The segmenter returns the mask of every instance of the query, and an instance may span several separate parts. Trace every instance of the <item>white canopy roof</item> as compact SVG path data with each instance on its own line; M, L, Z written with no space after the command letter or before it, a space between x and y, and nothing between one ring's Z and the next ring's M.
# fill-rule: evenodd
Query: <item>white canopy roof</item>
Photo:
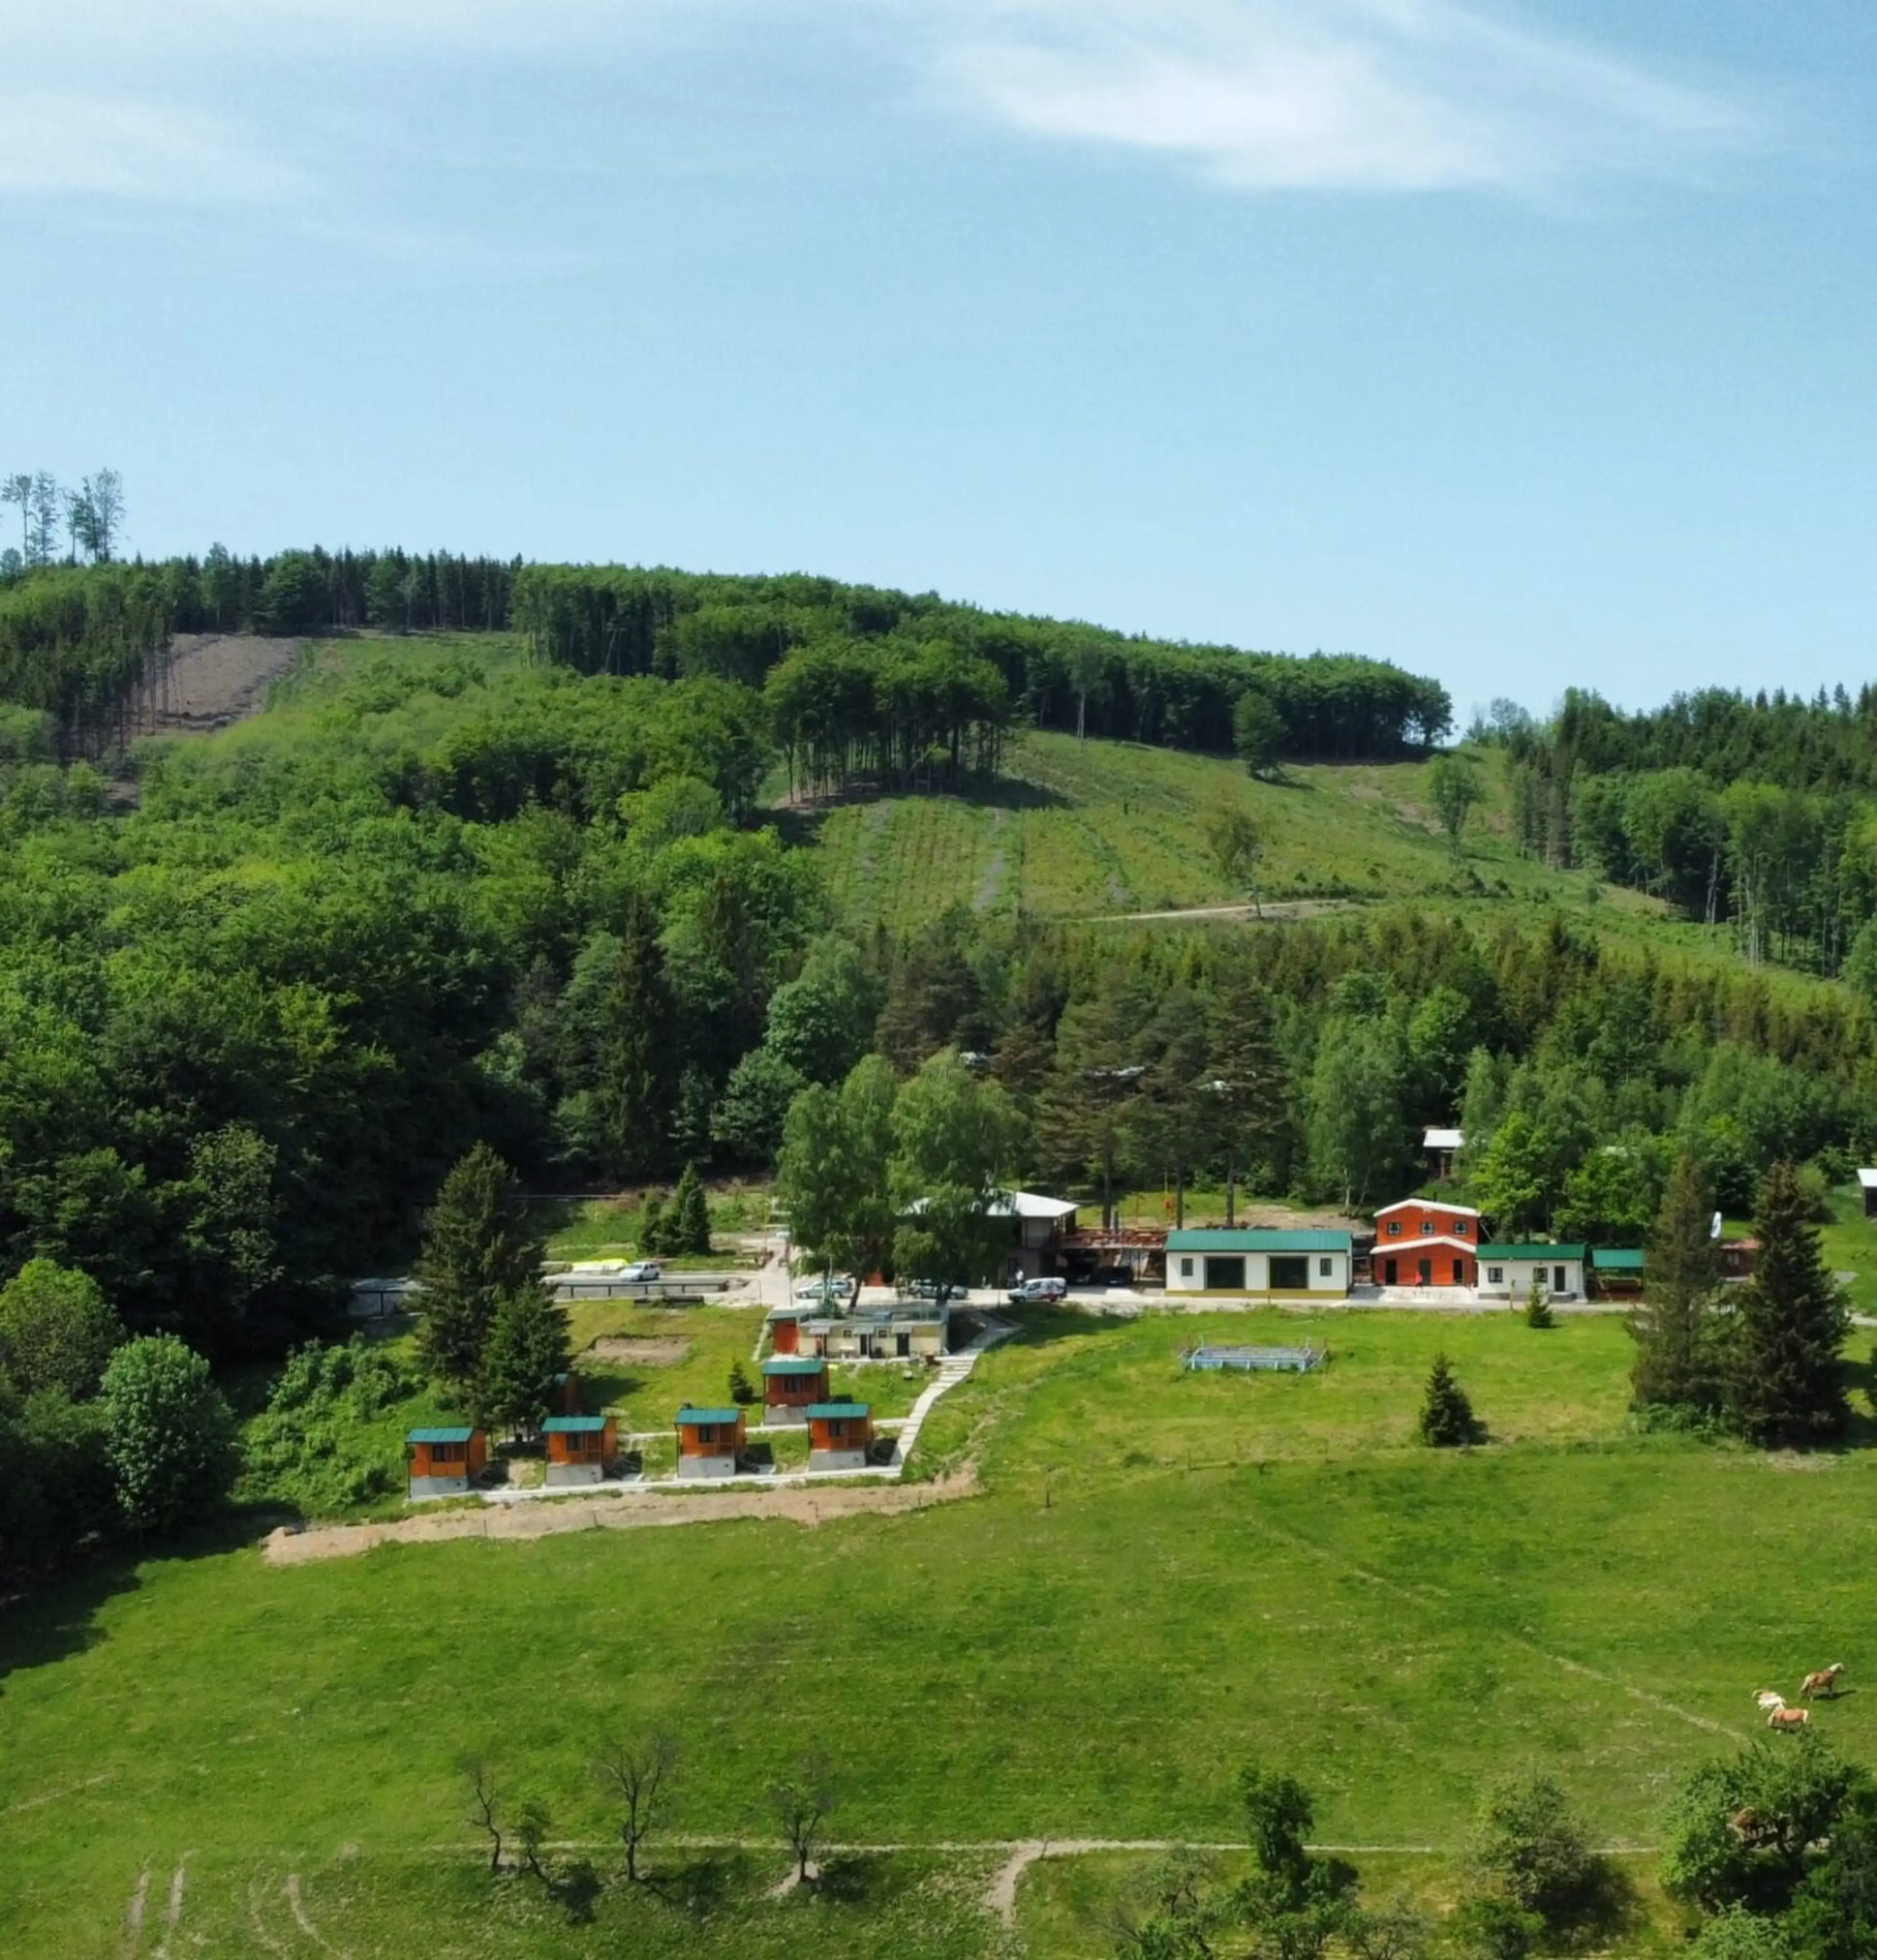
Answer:
M1877 1188L1877 1169L1860 1168L1856 1173L1859 1183L1863 1188Z
M1464 1134L1458 1128L1430 1127L1425 1130L1424 1139L1424 1149L1452 1150L1464 1147Z

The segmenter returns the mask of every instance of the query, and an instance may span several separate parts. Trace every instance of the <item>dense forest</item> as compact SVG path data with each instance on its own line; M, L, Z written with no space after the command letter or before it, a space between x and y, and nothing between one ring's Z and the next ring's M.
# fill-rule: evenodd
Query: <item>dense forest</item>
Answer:
M616 568L555 567L442 554L297 551L243 560L217 546L205 556L148 565L53 567L0 576L0 697L51 712L64 751L97 757L137 727L136 706L159 684L167 636L211 631L301 635L369 627L395 632L517 630L536 660L587 675L722 679L771 690L778 736L813 787L845 787L857 772L905 782L953 780L962 769L994 767L998 735L1009 719L1179 748L1232 752L1236 711L1248 692L1271 704L1278 753L1294 759L1392 759L1438 740L1451 726L1451 702L1440 685L1376 660L1319 654L1301 659L1168 643L805 577L731 578Z

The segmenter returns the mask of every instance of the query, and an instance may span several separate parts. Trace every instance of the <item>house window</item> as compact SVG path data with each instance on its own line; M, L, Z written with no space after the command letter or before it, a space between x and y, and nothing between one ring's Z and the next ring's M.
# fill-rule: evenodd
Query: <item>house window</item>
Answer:
M1319 1277L1328 1278L1333 1277L1333 1261L1330 1256L1325 1255L1319 1258L1318 1269Z
M1452 1223L1452 1231L1455 1236L1463 1236L1467 1234L1468 1228L1468 1220L1463 1219L1455 1219Z
M1208 1290L1243 1291L1246 1285L1246 1261L1242 1256L1207 1256L1205 1260L1204 1285Z
M1423 1236L1432 1236L1434 1229L1433 1221L1424 1219L1420 1223L1420 1231Z
M1399 1236L1401 1230L1401 1222L1398 1220L1389 1220L1387 1227L1387 1233L1390 1236Z
M1498 1266L1489 1266L1487 1269L1488 1284L1497 1285L1503 1283L1503 1268Z
M1307 1258L1273 1255L1268 1261L1268 1285L1274 1290L1304 1290L1309 1287L1309 1262Z
M1194 1260L1190 1257L1182 1257L1180 1262L1180 1275L1183 1278L1191 1278L1194 1272Z

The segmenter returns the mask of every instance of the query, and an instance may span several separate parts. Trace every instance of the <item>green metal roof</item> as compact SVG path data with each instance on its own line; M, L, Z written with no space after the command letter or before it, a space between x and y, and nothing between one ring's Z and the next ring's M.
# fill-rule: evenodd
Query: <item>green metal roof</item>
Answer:
M603 1415L560 1415L551 1418L542 1424L542 1433L583 1433L600 1432L605 1428L608 1418Z
M406 1442L415 1444L466 1443L476 1432L471 1426L437 1427L415 1428L407 1432Z
M703 1425L733 1424L743 1412L736 1408L698 1408L687 1405L679 1411L674 1419L676 1424L681 1427L694 1427Z
M1599 1249L1591 1255L1593 1268L1599 1271L1640 1271L1644 1267L1645 1255L1642 1249Z
M804 1413L810 1419L827 1418L834 1419L867 1418L870 1412L870 1405L853 1402L833 1402L810 1405Z
M1481 1262L1497 1261L1503 1262L1567 1261L1583 1261L1586 1249L1582 1243L1483 1245L1478 1249L1477 1256Z
M1196 1229L1171 1231L1166 1242L1168 1252L1233 1254L1255 1252L1298 1253L1350 1253L1352 1239L1348 1232L1325 1230L1286 1230L1259 1228L1241 1230Z
M778 1357L765 1360L761 1366L764 1376L790 1376L818 1375L826 1371L826 1363L823 1360L810 1357Z

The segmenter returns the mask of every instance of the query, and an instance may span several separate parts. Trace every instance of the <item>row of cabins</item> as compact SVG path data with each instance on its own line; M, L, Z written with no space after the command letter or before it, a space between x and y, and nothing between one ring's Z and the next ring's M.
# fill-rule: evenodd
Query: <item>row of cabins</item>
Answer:
M407 1493L412 1499L466 1494L488 1465L487 1433L479 1426L457 1425L415 1428L406 1433ZM545 1482L552 1487L598 1484L618 1457L616 1418L609 1415L562 1414L552 1417L542 1426L546 1458Z
M724 1478L735 1474L747 1451L746 1410L740 1407L698 1408L686 1404L675 1418L678 1452L677 1475L682 1479ZM810 1433L810 1471L861 1470L867 1467L875 1437L869 1405L860 1402L822 1400L793 1405L794 1420L806 1424Z

